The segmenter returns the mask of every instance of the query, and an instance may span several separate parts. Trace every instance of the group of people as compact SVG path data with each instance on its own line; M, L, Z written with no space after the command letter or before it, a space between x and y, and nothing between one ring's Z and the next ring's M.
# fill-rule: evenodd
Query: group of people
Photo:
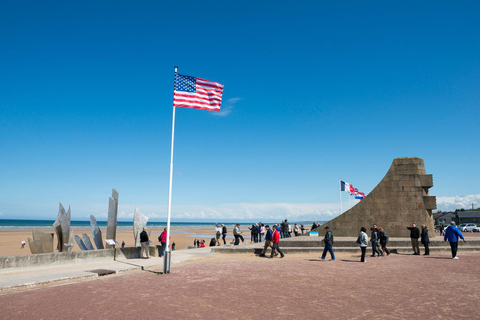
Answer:
M195 239L194 242L194 247L198 248L202 248L205 247L205 240L203 239L199 240L201 239Z
M428 229L426 225L421 225L421 232L414 222L413 222L411 227L406 227L410 231L410 235L413 252L413 255L420 255L419 240L423 244L425 252L424 255L429 255L430 251L429 247L430 241L428 233ZM375 224L371 229L371 236L370 241L372 245L372 253L371 257L380 256L389 255L390 253L386 246L388 242L388 236L381 226L379 229ZM455 222L452 221L450 225L446 229L444 233L444 240L449 242L451 249L452 259L458 259L457 255L459 238L466 242L460 230L456 227ZM366 249L369 241L368 236L364 227L362 227L359 234L357 241L361 249L361 262L365 262ZM325 243L325 248L321 259L325 259L326 252L330 251L333 261L335 259L331 245L333 242L333 237L329 233L328 227L326 227L327 231L324 241ZM380 243L381 247L378 247L378 242Z
M142 259L143 258L150 258L149 251L149 245L151 242L149 238L149 237L146 226L140 234L141 254ZM165 253L167 238L167 228L164 228L164 229L158 238L158 239L161 244L160 258L161 257L165 254ZM175 242L171 243L171 250L174 251L175 249ZM122 248L125 246L124 242L122 242Z

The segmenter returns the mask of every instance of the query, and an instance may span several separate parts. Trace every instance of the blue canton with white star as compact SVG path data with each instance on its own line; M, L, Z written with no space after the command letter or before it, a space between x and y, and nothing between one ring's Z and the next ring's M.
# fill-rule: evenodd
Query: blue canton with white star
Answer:
M196 92L196 79L195 77L187 76L176 74L175 88L174 89L175 91L192 92Z

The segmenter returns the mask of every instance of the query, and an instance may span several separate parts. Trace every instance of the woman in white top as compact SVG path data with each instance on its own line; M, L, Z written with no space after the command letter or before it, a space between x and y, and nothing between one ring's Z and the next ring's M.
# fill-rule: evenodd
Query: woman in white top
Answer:
M366 253L366 249L368 245L368 236L366 233L366 228L362 227L359 235L357 239L357 243L358 243L361 249L362 253L361 258L361 262L366 262L365 257Z

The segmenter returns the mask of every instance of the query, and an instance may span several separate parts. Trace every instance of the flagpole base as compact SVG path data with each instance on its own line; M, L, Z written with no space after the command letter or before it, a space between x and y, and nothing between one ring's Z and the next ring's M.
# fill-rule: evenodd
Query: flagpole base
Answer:
M171 270L171 251L165 251L164 255L163 268L163 273L165 274L169 274Z

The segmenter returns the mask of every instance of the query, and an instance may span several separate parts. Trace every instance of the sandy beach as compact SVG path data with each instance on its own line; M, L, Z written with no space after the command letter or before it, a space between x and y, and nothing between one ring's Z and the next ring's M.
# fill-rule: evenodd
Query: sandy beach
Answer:
M32 254L28 245L28 238L32 238L32 233L31 229L4 229L0 231L0 256L19 255ZM201 239L205 240L205 245L208 246L211 238L215 236L214 229L214 224L210 227L206 226L195 226L171 227L171 243L175 242L176 250L185 249L193 245L194 239ZM125 240L125 247L131 247L135 246L135 242L132 228L123 227L117 229L117 241L120 243ZM155 245L159 244L158 237L164 228L153 228L150 235L151 245ZM82 236L85 232L93 242L90 228L72 228L74 235ZM227 244L233 240L232 227L228 227ZM53 228L38 228L44 232L54 233ZM243 232L245 241L250 242L250 233ZM81 251L76 243L74 243L73 251ZM101 228L103 238L105 241L106 228ZM24 249L20 249L22 240L25 240L26 244ZM57 243L56 236L54 236L54 247Z

